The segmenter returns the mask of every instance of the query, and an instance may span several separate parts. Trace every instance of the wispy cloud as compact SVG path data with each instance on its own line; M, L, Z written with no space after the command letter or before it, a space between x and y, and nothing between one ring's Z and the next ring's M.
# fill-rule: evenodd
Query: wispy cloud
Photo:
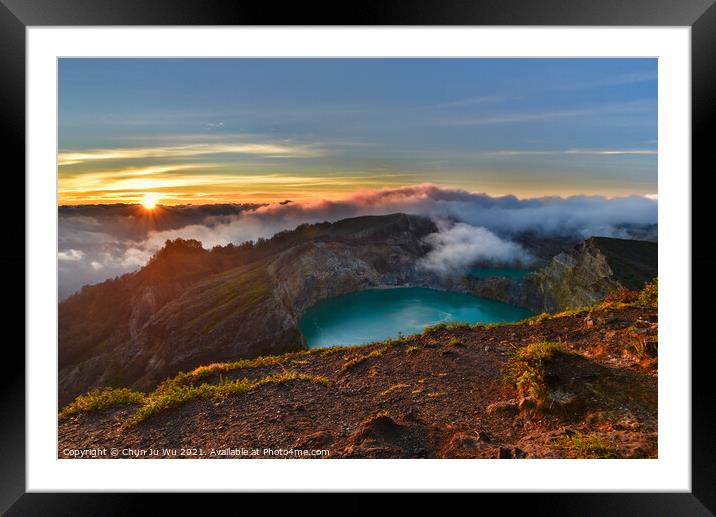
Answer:
M446 118L440 121L440 125L451 126L472 126L540 122L562 119L581 118L589 117L593 120L600 120L607 116L622 115L632 115L640 113L653 113L653 101L635 101L626 103L598 104L576 108L541 111L526 111L503 113L489 113L459 117Z
M147 185L155 184L163 178L174 177L169 174L194 169L211 169L217 165L209 163L199 164L180 164L127 168L97 172L83 173L76 175L61 174L58 180L58 190L60 194L71 192L79 192L98 189L114 190L139 185L144 189L151 188Z
M260 198L264 200L282 198L289 195L293 198L301 198L312 193L326 195L348 191L367 185L393 185L416 179L412 173L387 173L373 174L357 171L352 173L330 174L291 174L276 172L259 172L250 168L243 172L237 172L235 164L207 163L192 163L142 167L73 174L61 174L58 181L58 192L63 204L73 203L118 202L137 202L148 192L156 192L162 204L170 204L195 199L211 202L241 198Z
M441 121L441 125L452 126L468 126L481 125L508 124L526 122L535 122L583 116L589 115L593 113L594 109L578 109L574 110L563 110L532 112L522 112L499 114L487 114L479 116L445 119Z
M300 158L322 156L323 150L314 145L303 145L252 143L231 144L227 143L203 143L201 144L153 147L98 149L74 152L68 151L58 153L58 165L63 166L72 165L90 161L105 160L124 160L150 158L166 158L189 157L216 154L232 154L255 155L277 158Z
M569 91L567 90L591 89L639 83L658 80L658 71L645 71L643 72L636 72L613 76L602 79L593 79L589 81L568 83L557 84L553 89Z
M570 149L566 150L502 150L485 152L486 155L499 156L539 156L562 155L606 156L615 155L657 155L658 151L654 149Z
M73 249L69 249L64 251L58 252L58 260L61 261L75 262L76 261L82 260L85 254L82 250Z
M224 122L208 122L210 123L205 123L203 127L204 127L205 130L216 130L223 129L225 125Z
M516 96L496 95L486 95L482 96L479 96L467 98L459 99L453 101L437 104L434 108L456 108L479 105L490 104L519 100L521 97Z

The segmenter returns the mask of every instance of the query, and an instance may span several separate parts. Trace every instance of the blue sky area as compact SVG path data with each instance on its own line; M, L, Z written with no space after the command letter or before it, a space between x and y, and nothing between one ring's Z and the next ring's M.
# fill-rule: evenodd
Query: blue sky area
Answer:
M150 192L164 203L205 202L337 197L360 188L378 188L427 182L497 195L512 193L522 197L550 195L595 194L611 196L652 194L657 192L657 59L61 59L59 66L59 174L61 203L133 201Z

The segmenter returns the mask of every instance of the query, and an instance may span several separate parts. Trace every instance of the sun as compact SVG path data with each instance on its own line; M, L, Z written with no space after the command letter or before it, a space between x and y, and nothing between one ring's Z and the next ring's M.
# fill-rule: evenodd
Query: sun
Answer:
M146 210L152 210L156 207L159 200L158 196L153 193L145 193L141 203Z

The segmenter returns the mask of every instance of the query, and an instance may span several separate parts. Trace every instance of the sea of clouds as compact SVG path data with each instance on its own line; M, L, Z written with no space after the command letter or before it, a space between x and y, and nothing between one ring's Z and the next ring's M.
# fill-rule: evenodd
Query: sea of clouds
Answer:
M182 238L200 240L205 248L269 237L279 231L295 228L298 224L337 220L362 215L381 215L399 212L428 216L436 222L439 231L425 238L432 249L421 261L419 266L438 271L452 271L464 269L478 261L505 264L528 265L534 258L513 238L527 232L535 236L598 236L632 237L627 226L657 224L658 201L653 197L634 196L615 198L596 196L549 197L522 199L512 196L497 197L427 184L413 186L358 191L339 200L320 200L259 205L218 205L167 207L151 221L134 206L61 207L59 213L59 243L58 252L59 296L62 300L84 285L94 283L138 269L169 239Z

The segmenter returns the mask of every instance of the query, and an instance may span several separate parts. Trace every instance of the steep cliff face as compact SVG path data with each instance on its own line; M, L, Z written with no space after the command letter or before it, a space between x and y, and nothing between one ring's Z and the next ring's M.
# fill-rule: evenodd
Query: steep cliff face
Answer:
M445 282L438 275L416 268L416 261L425 253L418 247L412 247L410 242L387 244L350 245L343 243L316 242L285 252L268 266L268 271L273 280L275 297L289 314L297 321L309 307L324 299L374 287L393 286L414 286L444 288Z
M617 288L639 289L658 274L657 259L657 246L655 242L598 237L591 237L570 250L555 255L544 267L521 280L515 281L504 278L481 280L473 279L470 291L479 296L496 299L528 308L536 312L558 312L569 308L595 304Z
M248 253L241 250L210 252L193 243L171 245L175 250L158 258L140 272L86 289L60 305L59 380L61 405L78 394L99 386L128 386L147 390L176 372L212 362L274 354L306 348L297 326L298 320L308 307L325 298L379 285L431 284L436 278L416 271L415 263L426 251L421 238L437 229L432 222L423 218L396 214L391 216L354 218L332 224L310 225L279 235Z

